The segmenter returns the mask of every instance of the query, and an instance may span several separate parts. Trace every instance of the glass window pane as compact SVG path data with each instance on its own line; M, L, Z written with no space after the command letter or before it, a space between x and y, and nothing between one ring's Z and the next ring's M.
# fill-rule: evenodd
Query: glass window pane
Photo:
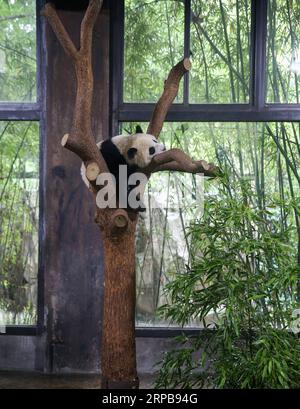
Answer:
M159 97L163 88L164 81L171 67L183 58L184 52L184 7L183 2L171 0L152 1L130 0L125 0L125 45L124 84L124 102L155 102ZM176 102L182 102L183 88L182 83Z
M37 295L38 251L39 197L38 193L39 185L39 132L37 123L29 122L0 122L0 325L24 325L36 323Z
M0 101L18 102L29 101L36 101L36 23L35 0L6 0L0 2Z
M250 58L251 0L192 0L191 5L191 51L193 67L190 73L190 103L249 103Z
M268 31L267 54L267 102L274 103L299 103L300 69L300 29L299 25L300 15L300 1L270 0L268 10Z
M141 326L163 326L168 325L157 314L157 307L170 302L170 296L163 291L177 273L189 274L189 268L204 260L203 268L214 268L207 255L214 251L212 261L220 260L220 276L228 286L243 283L242 278L244 274L253 274L253 292L260 294L260 286L273 278L282 280L282 298L286 303L284 308L288 311L296 304L297 276L299 280L298 244L300 239L299 219L300 181L299 169L300 165L300 124L286 123L165 123L161 138L168 147L180 147L196 159L204 159L218 164L229 177L222 179L204 181L204 212L202 217L197 211L193 195L196 186L201 181L188 174L183 175L183 179L177 179L175 174L170 177L164 172L151 176L151 188L156 184L163 186L164 196L176 181L179 193L188 185L191 189L184 196L182 211L174 211L171 205L167 211L163 206L150 209L139 221L136 247L137 297L137 324ZM195 220L205 221L204 225L207 230L193 236L188 236L189 229ZM213 324L220 316L223 307L219 302L215 311L209 311L205 320L206 324ZM276 307L267 293L263 300L258 302L257 309L264 303L269 311ZM136 124L123 124L123 132L133 132ZM196 316L190 325L203 325ZM154 198L159 204L162 199L159 195ZM200 281L196 283L200 290L203 286ZM211 242L210 253L203 252L209 248ZM154 194L152 188L150 195Z

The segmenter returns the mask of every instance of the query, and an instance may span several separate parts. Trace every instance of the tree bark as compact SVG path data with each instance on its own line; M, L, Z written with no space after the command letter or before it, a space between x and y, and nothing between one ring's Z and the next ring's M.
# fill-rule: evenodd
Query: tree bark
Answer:
M101 360L102 376L102 389L123 389L137 388L139 384L136 367L135 326L135 290L136 286L135 277L135 239L136 217L134 221L130 220L129 225L121 234L112 235L110 231L103 231L103 237L105 269L104 306L103 315L102 338Z

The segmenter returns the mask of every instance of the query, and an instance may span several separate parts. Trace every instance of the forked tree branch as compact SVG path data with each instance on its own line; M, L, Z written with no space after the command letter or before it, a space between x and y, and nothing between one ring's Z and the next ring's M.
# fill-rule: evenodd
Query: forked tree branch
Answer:
M61 145L79 156L84 163L86 168L86 175L90 183L92 191L96 196L98 189L96 182L97 177L100 173L109 172L106 163L101 154L97 146L91 125L92 113L93 85L92 54L92 37L94 26L102 6L104 0L90 0L87 10L81 24L80 41L80 49L77 50L69 35L63 25L59 17L55 8L52 4L47 3L42 13L47 19L62 46L65 51L72 59L76 73L77 83L76 97L72 127L70 133L65 134L61 141ZM116 210L108 209L110 213L106 215L106 223L114 228L125 230L129 222L129 218L127 212L123 209ZM105 221L99 219L102 227ZM111 222L107 221L108 216Z
M158 138L163 126L164 121L166 117L168 111L171 105L178 93L180 81L184 74L188 72L191 68L191 64L189 59L185 58L172 68L165 82L164 86L164 90L159 100L156 105L151 118L147 131L147 133L153 135Z
M92 50L92 35L94 26L102 6L104 0L90 0L87 10L81 24L80 43L81 43L79 51L75 46L61 21L53 4L49 3L46 4L42 13L47 19L62 46L67 54L72 58L76 72L77 84L76 100L73 118L73 123L71 131L63 136L61 143L64 147L72 151L80 157L86 166L92 164L94 169L98 167L99 173L108 171L106 164L96 145L95 139L91 127L91 110L93 94Z
M54 32L61 45L65 51L72 59L76 59L78 55L78 51L66 30L59 17L56 10L55 6L51 3L46 3L42 11L42 15L46 17Z
M108 172L107 165L97 147L91 126L93 87L92 54L92 36L95 23L102 6L104 0L90 0L88 7L81 24L80 37L80 47L78 51L63 25L53 5L48 2L45 7L43 13L48 20L63 48L73 61L77 80L77 90L72 129L69 133L64 135L61 142L62 146L70 150L79 156L85 164L86 170L86 176L90 183L93 191L97 192L96 180L99 173ZM191 66L189 59L185 58L172 68L165 82L163 92L155 107L147 132L158 138L168 111L178 92L180 82L184 74L190 70ZM182 151L178 149L172 149L155 156L145 172L149 177L152 172L167 170L174 170L192 173L203 173L207 176L214 176L217 170L215 166L204 161L195 161Z

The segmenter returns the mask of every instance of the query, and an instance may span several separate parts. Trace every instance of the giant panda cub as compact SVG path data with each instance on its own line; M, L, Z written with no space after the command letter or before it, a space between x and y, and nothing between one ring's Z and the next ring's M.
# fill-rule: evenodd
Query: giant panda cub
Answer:
M144 133L143 132L140 126L137 126L135 134L127 135L119 135L115 136L110 139L96 143L106 163L109 170L114 176L116 180L116 185L117 197L118 199L119 185L119 165L127 165L127 179L134 173L148 166L154 156L166 150L165 146L157 141L157 139L152 135ZM81 175L85 184L89 187L89 182L85 174L85 167L82 163L81 170ZM129 185L127 183L127 199L130 192L135 186ZM133 210L141 211L145 211L145 205Z

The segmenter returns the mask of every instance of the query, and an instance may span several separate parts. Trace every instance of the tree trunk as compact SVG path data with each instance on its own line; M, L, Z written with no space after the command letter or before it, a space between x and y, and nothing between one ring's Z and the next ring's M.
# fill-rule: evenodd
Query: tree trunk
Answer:
M105 268L104 291L104 296L101 358L102 376L102 389L123 389L138 388L138 380L136 368L135 325L135 254L135 240L136 216L129 224L123 233L119 231L114 235L104 227L103 231L104 261Z

